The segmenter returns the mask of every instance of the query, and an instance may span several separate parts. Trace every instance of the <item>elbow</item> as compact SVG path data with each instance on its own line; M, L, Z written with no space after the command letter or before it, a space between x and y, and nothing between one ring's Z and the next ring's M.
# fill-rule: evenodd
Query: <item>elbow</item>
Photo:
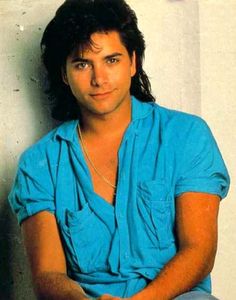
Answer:
M204 263L206 271L206 275L208 275L213 269L215 261L216 253L216 248L213 248L212 250L207 253L207 255L203 253L204 259Z
M217 240L211 242L210 241L208 245L203 245L200 249L200 250L202 254L205 267L206 271L206 275L208 275L213 269L215 261L215 259L217 251Z
M43 272L43 273L38 274L33 277L33 288L36 296L38 300L42 300L46 299L47 295L47 291L49 286L50 286L50 281L51 279L48 273L47 272Z
M38 274L33 277L33 286L35 294L38 300L44 300L49 299L49 297L55 288L56 287L63 281L66 276L66 274L57 272L43 272ZM52 296L50 299L54 299Z
M217 252L217 242L202 242L200 243L188 244L181 248L180 251L181 252L189 253L189 262L191 266L195 269L195 272L199 273L199 280L203 280L206 276L210 274L214 266L216 254Z
M217 249L216 245L211 245L208 247L204 246L200 246L197 250L199 254L199 261L201 262L198 264L202 266L202 276L203 278L210 274L213 269L215 262L216 253Z

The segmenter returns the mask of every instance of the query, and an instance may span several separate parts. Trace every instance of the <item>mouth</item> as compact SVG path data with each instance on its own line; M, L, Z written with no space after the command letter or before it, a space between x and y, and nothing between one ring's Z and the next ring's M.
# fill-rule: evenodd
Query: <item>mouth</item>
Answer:
M110 96L113 91L109 91L107 92L92 94L90 94L91 97L96 100L103 99L109 96Z

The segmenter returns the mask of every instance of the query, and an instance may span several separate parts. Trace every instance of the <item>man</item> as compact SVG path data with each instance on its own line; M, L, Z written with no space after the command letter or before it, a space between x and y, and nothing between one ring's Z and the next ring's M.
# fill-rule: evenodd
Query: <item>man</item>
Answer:
M22 227L26 247L29 258L35 290L38 299L133 299L163 300L172 299L213 299L209 274L213 266L217 243L217 217L220 199L227 195L229 179L225 166L211 132L203 120L198 117L166 109L155 104L147 77L142 67L145 46L142 34L138 29L136 15L123 0L67 0L59 9L56 15L46 28L42 41L43 59L48 72L51 96L54 100L53 116L59 120L66 121L26 151L21 157L17 174L9 199Z

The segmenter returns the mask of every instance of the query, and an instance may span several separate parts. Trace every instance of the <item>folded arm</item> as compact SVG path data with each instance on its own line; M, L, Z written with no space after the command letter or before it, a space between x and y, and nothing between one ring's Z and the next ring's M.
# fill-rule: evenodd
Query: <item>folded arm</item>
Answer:
M34 288L37 298L41 300L45 299L68 300L83 300L88 298L83 290L79 285L79 284L69 278L66 272L66 261L55 217L54 215L45 211L37 214L25 220L22 224L22 228L25 245L31 268L32 277Z
M190 290L195 286L209 274L213 267L217 246L217 220L219 204L219 196L202 193L189 192L183 194L176 199L176 225L178 240L178 251L175 257L169 261L160 273L147 287L129 299L134 300L141 300L145 299L154 300L168 300L173 298Z

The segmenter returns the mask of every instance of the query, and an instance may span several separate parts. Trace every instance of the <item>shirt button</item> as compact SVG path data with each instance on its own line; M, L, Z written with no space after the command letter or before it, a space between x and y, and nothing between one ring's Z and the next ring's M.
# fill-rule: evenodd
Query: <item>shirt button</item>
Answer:
M129 256L127 252L124 253L124 258L127 259L129 258Z
M145 275L149 276L149 271L148 273L146 270Z

